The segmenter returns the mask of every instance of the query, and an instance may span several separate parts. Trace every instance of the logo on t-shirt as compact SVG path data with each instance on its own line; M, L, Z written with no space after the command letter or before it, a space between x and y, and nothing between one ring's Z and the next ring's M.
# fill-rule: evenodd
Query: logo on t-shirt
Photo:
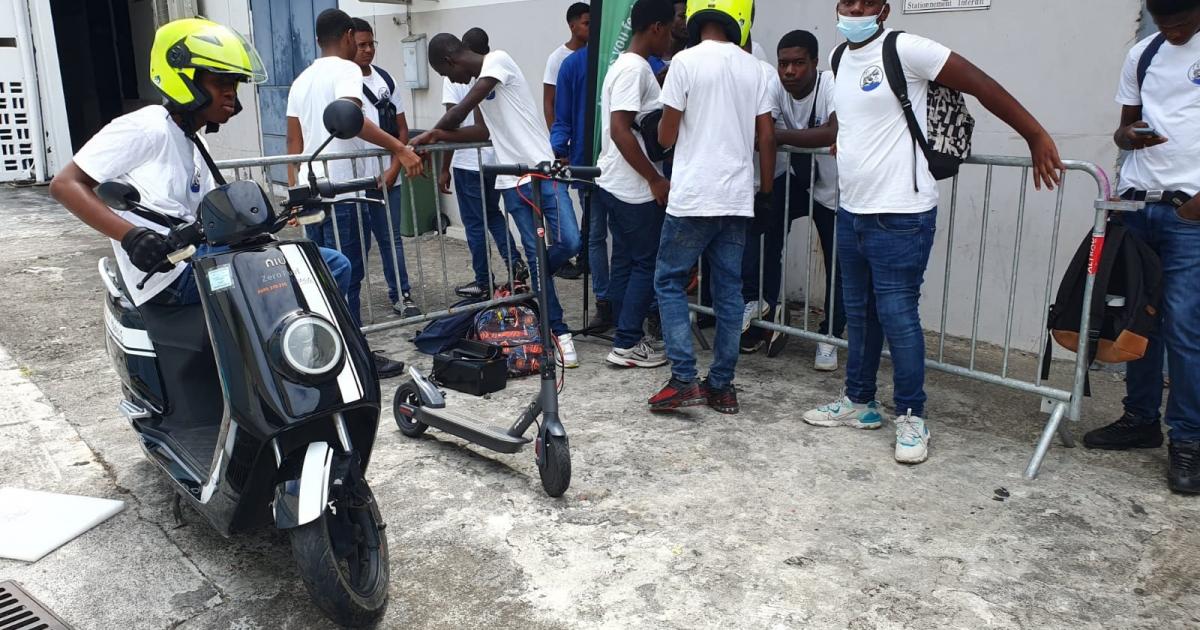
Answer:
M1200 60L1189 69L1189 79L1192 83L1196 85L1200 85Z
M486 98L486 100L494 100L496 97L496 91L494 90L490 92Z
M878 66L871 66L865 70L861 78L860 83L861 89L865 92L871 92L881 85L883 78L883 70Z

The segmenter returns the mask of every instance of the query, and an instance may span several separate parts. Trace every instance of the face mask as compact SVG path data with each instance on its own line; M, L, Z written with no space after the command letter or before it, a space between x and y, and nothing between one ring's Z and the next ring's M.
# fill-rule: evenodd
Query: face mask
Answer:
M866 41L875 35L879 28L877 20L878 16L851 17L839 15L837 29L849 41L853 43L861 43Z

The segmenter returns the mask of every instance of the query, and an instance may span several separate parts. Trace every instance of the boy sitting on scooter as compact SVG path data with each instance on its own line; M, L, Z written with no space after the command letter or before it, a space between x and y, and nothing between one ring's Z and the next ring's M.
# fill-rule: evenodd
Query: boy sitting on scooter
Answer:
M263 83L267 78L261 60L252 45L231 28L203 19L182 19L166 24L157 31L151 53L150 78L165 99L163 105L151 105L114 119L89 140L50 183L50 195L86 224L110 238L124 284L136 306L148 303L169 306L199 304L198 288L189 265L174 265L166 260L172 249L165 237L171 227L149 213L111 210L93 191L100 181L118 180L138 190L142 205L185 224L194 222L200 202L216 185L206 143L198 131L213 132L241 110L236 91L241 82ZM344 296L349 284L349 261L338 252L322 248L321 253Z

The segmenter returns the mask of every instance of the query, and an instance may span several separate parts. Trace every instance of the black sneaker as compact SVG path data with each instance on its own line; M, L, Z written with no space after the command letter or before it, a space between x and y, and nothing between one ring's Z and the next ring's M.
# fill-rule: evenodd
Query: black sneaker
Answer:
M489 298L491 287L484 283L476 281L459 286L454 289L455 294L459 297L470 299L484 300Z
M741 354L753 354L759 351L766 343L764 338L766 331L763 329L753 327L740 335L739 350Z
M735 386L731 384L724 388L720 389L715 389L710 387L706 379L702 386L707 398L707 405L711 408L723 414L738 414L740 409L737 399Z
M582 275L582 270L575 260L569 260L563 264L555 274L557 277L568 280L578 280Z
M526 263L522 260L518 259L512 265L512 271L514 278L517 282L527 282L530 277L530 270Z
M661 319L657 309L650 311L646 319L645 330L647 337L659 341L663 340Z
M420 316L422 312L412 298L410 293L404 293L400 302L393 304L393 310L404 318Z
M706 394L700 383L695 381L684 382L672 377L664 387L648 401L651 412L664 412L686 407L697 406L706 404L707 400Z
M1084 446L1090 449L1111 450L1123 450L1143 448L1159 448L1164 443L1159 421L1148 423L1127 413L1114 423L1086 433L1083 438Z
M403 362L390 359L379 352L375 350L372 354L376 367L377 372L380 379L387 379L399 376L404 373L405 365Z
M765 333L767 337L767 356L771 358L776 358L783 352L790 338L788 334L772 330ZM772 322L781 325L790 325L791 321L790 312L785 306L781 305L772 309L772 312L769 316Z
M1188 494L1200 494L1200 442L1172 442L1169 447L1169 460L1168 483L1170 489L1174 492Z
M595 318L590 322L590 326L594 331L604 332L611 328L614 324L612 307L611 302L604 300L597 300Z

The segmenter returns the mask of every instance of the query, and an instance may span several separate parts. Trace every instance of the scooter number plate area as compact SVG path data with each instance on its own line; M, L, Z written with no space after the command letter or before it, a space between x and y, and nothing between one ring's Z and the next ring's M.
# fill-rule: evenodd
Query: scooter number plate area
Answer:
M233 286L233 275L230 265L226 264L214 268L208 271L207 276L210 291L215 292L227 290Z

